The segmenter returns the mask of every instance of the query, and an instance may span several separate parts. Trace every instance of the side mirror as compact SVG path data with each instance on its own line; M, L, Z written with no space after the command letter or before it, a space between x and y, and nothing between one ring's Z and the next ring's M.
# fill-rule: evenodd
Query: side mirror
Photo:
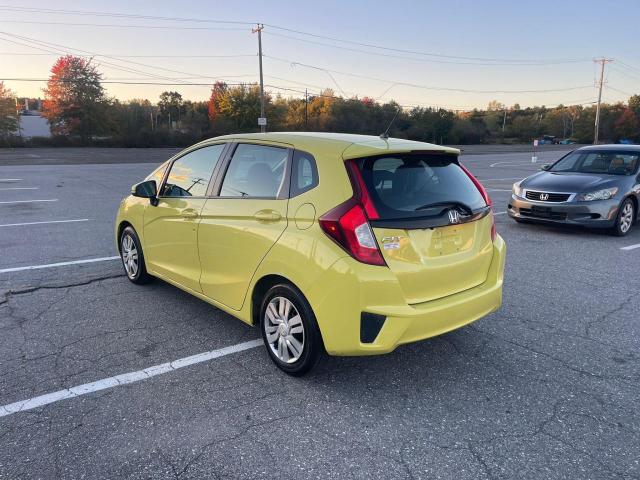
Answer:
M548 171L551 167L551 165L549 164L545 164L541 166L541 170L546 171Z
M142 198L149 198L153 205L157 196L157 186L155 180L149 180L133 185L131 189L131 195Z

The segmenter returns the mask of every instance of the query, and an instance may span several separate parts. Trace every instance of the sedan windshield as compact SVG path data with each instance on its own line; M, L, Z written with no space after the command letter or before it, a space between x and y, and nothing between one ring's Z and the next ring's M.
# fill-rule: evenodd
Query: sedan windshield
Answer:
M551 167L550 171L555 172L569 172L618 175L633 175L637 170L639 162L640 153L635 153L615 151L577 151L571 153L557 162Z

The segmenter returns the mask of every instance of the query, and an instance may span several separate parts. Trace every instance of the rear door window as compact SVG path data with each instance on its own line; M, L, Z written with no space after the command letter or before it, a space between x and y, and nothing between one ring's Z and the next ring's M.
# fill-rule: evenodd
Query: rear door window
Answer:
M422 155L407 154L365 158L358 162L364 181L381 219L391 219L412 218L433 215L435 210L442 211L442 204L455 203L461 204L473 211L486 207L486 203L473 182L457 163L455 157L443 155ZM430 207L435 204L441 204L441 206Z
M238 144L226 172L221 188L220 197L238 197L245 198L252 197L277 199L283 187L288 155L288 150L284 148L253 144Z

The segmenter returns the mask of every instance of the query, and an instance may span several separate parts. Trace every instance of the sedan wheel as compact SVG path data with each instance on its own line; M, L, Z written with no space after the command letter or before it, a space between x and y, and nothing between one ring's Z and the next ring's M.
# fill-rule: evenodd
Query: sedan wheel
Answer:
M616 222L613 228L613 233L618 236L623 236L627 234L630 230L634 223L636 217L634 203L629 199L625 199L620 207L616 220Z

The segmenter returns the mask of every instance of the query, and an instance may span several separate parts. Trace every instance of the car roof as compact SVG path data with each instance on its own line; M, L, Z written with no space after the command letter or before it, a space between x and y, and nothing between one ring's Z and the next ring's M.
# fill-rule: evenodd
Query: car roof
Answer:
M273 132L271 133L251 133L227 135L213 138L205 141L206 143L223 140L232 141L239 141L243 140L285 144L301 150L317 153L339 154L346 159L390 153L399 153L417 151L424 151L454 155L459 155L460 150L453 148L428 143L396 138L383 139L378 136L339 133L319 132Z
M640 153L640 145L618 144L604 144L600 145L595 145L585 146L578 149L575 151L618 151L622 152L623 151L633 153Z

